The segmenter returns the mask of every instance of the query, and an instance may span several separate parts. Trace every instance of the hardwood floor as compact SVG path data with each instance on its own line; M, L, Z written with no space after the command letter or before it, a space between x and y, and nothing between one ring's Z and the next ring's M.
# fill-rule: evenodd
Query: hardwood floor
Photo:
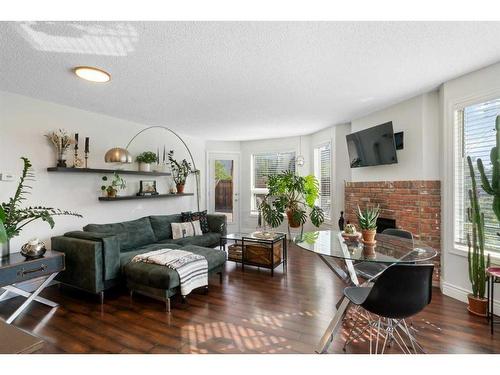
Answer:
M279 267L272 279L268 271L247 266L244 273L231 262L227 263L226 273L222 286L216 277L210 280L209 295L197 294L190 295L186 304L174 298L171 314L166 313L162 303L140 296L130 297L126 290L118 290L107 293L104 305L99 304L98 298L67 288L50 287L44 292L44 296L60 303L60 307L52 309L34 302L29 309L14 321L14 325L36 334L46 341L43 353L312 353L335 311L335 304L342 293L343 285L317 256L291 245L289 249L288 275L284 275ZM435 288L431 305L413 319L419 341L429 353L500 353L500 331L491 336L485 319L469 315L465 304L444 296ZM0 303L0 317L6 319L22 301L20 297ZM368 353L368 340L364 337L348 346L347 353ZM332 343L329 353L342 353L343 341L346 335L347 324ZM399 352L393 347L390 352Z

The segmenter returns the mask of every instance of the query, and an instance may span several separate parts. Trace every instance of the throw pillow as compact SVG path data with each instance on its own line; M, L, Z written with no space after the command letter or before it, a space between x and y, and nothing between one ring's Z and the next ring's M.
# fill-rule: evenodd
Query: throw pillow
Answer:
M200 222L201 229L203 233L207 233L210 231L209 228L208 223L207 212L205 209L204 211L196 212L192 212L190 211L181 213L181 218L182 222L187 222L192 221L199 220Z
M191 222L177 223L171 223L172 235L173 239L177 239L195 236L203 235L200 225L200 221L189 221Z

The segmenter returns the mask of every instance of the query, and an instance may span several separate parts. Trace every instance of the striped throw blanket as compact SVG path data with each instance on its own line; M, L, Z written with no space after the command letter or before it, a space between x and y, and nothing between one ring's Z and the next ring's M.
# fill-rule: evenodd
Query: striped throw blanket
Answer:
M174 249L162 249L137 255L132 260L132 262L141 262L162 265L170 268L174 270L178 273L180 281L180 288L182 296L186 296L193 290L200 287L208 285L208 263L205 257L187 251Z

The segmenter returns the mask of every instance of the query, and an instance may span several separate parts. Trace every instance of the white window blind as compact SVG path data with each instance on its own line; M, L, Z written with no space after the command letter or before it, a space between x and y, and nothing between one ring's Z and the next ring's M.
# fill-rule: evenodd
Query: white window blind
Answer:
M478 186L478 194L480 206L485 218L485 235L486 249L490 251L500 251L500 245L497 234L500 230L500 226L492 209L493 197L487 194L482 190L479 172L477 168L477 159L482 158L486 174L491 182L492 168L490 160L490 149L495 146L495 120L500 111L500 98L489 101L465 107L455 113L455 190L455 243L466 247L466 238L470 225L467 215L467 209L470 205L468 192L471 187L471 180L466 157L471 157L476 175L476 182Z
M251 188L252 200L252 206L251 208L252 212L256 212L260 201L268 194L267 183L267 176L286 171L291 171L295 173L295 152L279 152L277 153L270 153L254 154L252 157L252 184Z
M320 197L317 203L324 211L326 220L331 218L331 180L332 176L331 153L331 144L329 142L314 149L314 166L315 176L318 180L320 185Z

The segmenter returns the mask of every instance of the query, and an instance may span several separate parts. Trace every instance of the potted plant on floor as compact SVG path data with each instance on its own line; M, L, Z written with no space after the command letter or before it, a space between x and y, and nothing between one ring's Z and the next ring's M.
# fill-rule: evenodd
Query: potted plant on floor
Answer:
M375 243L375 238L377 226L377 221L380 211L378 204L376 207L367 207L361 210L358 204L356 215L358 219L358 224L362 231L362 236L364 243L369 245Z
M172 157L174 156L174 150L170 150L168 154L168 158L170 165L172 177L176 185L177 193L181 195L184 191L186 180L189 174L193 172L191 164L184 159L180 163Z
M32 165L27 158L23 157L21 158L24 164L22 173L16 190L13 197L10 198L8 202L1 203L0 212L0 238L1 256L7 256L10 251L10 239L19 235L21 231L24 227L32 222L40 219L48 223L52 230L55 224L53 216L68 215L82 217L80 214L72 212L49 207L36 206L22 207L20 205L23 201L27 199L26 196L31 193L31 187L26 184L29 181L34 181L34 175L31 169Z
M157 156L154 152L148 151L147 151L140 154L136 157L136 160L139 164L139 171L144 172L151 172L151 163L157 162Z
M275 175L269 175L267 185L269 192L259 206L259 208L265 221L273 227L277 227L283 222L285 213L288 219L288 231L290 235L290 228L297 228L303 226L309 216L312 224L318 227L324 222L324 213L322 209L315 204L320 195L319 190L319 181L312 175L304 176L297 176L294 172L286 171Z
M106 192L107 197L113 198L116 197L119 189L122 190L126 188L126 183L124 179L117 173L115 172L113 176L113 179L109 185L103 185L102 184L101 189L105 194ZM108 177L103 175L102 180L103 181L107 182L108 181Z
M486 261L484 253L485 242L484 225L484 213L481 213L478 197L474 170L471 158L468 155L467 160L471 177L472 186L469 192L470 207L468 209L468 218L471 224L470 229L471 233L467 233L468 256L468 269L469 277L472 287L472 293L468 295L469 306L468 309L471 313L481 316L487 316L487 299L484 298L485 294L486 272Z

